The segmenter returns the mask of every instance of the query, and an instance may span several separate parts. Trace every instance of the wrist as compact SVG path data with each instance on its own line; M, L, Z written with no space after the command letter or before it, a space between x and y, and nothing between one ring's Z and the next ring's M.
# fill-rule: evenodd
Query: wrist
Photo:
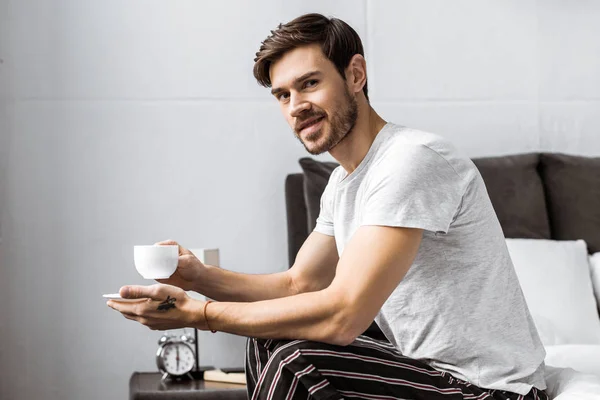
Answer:
M218 278L216 277L214 271L220 268L211 265L205 264L200 263L197 270L196 278L194 281L194 286L193 290L204 295L208 297L212 297L211 295L214 290L214 286L211 282L218 282Z
M191 290L192 290L198 293L204 294L206 289L209 274L208 271L209 270L208 266L200 262L197 263L195 270L195 276L191 283Z
M207 300L204 305L203 310L204 321L207 328L208 331L209 329L212 333L216 333L216 330L212 329L209 323L209 320L207 314L207 309L209 304L213 302L212 300Z
M206 323L203 310L205 302L200 300L193 299L189 299L189 305L190 306L186 307L185 313L187 317L187 325L190 327L201 330L207 330Z

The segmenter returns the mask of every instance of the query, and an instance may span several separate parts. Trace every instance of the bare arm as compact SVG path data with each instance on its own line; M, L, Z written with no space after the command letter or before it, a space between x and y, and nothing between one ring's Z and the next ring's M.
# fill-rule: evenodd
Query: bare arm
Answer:
M239 302L252 302L287 297L301 293L320 290L330 285L333 279L338 258L334 237L312 232L299 251L294 264L290 269L282 272L269 274L248 274L232 272L218 267L207 265L195 282L194 290L218 301Z
M211 304L207 309L208 325L213 329L245 336L263 338L297 338L344 345L349 343L368 327L385 301L405 275L417 254L423 230L374 226L365 226L360 228L348 244L333 276L330 269L325 269L326 278L318 278L320 271L315 264L304 264L294 273L290 272L306 291L281 298L248 303L220 302ZM193 317L196 326L201 329L207 329L202 309L197 308ZM327 254L324 259L331 261L331 254ZM312 247L307 247L306 253L312 253Z

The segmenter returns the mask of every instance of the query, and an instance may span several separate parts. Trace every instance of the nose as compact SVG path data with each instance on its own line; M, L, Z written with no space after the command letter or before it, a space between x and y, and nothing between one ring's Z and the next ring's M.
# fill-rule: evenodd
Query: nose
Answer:
M299 94L290 94L290 116L296 118L306 111L310 110L312 104L309 102Z

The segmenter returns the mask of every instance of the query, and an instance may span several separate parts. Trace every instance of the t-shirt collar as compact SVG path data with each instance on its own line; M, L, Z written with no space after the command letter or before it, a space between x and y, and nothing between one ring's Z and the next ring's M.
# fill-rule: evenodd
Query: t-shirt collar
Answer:
M349 174L347 174L342 166L342 169L345 174L342 176L339 182L340 185L345 185L355 177L359 175L362 170L369 164L373 156L383 141L383 137L386 136L387 132L393 124L391 122L387 122L380 130L377 134L367 153L356 169Z

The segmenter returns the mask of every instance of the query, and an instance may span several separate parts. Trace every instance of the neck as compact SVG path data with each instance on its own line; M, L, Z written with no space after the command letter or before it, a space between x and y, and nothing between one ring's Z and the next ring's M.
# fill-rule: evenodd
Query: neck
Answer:
M385 126L386 121L381 118L369 104L365 102L366 103L363 107L359 107L357 120L354 127L341 142L328 152L340 163L340 164L348 174L351 174L363 160L380 130Z

